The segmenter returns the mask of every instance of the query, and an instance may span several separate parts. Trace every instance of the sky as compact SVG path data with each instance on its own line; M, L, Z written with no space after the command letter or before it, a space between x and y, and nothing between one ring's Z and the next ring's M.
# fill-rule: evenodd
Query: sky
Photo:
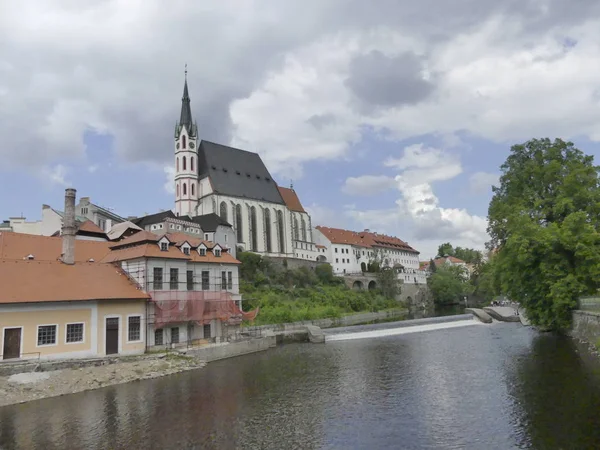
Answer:
M441 242L482 249L486 241L486 213L494 185L512 145L543 137L569 139L585 152L597 156L600 149L600 3L594 0L420 0L327 0L228 0L214 1L157 0L26 0L0 3L0 219L22 215L31 220L40 220L42 203L62 210L65 187L75 187L80 195L127 218L173 208L174 128L180 109L186 63L193 112L201 138L258 152L280 186L293 185L314 224L397 235L421 252L421 260L432 258Z

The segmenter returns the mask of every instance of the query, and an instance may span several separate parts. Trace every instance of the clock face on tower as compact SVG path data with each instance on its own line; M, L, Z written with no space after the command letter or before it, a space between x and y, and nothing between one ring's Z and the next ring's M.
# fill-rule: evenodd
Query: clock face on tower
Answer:
M194 142L190 142L189 145L190 148L193 149L195 148L195 146Z

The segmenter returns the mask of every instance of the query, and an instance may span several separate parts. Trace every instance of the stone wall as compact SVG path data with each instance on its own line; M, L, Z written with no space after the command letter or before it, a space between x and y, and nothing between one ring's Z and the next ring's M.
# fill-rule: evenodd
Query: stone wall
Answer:
M271 335L260 338L237 342L220 344L194 349L187 350L186 354L192 355L206 362L214 361L267 350L271 347L275 345L275 335Z
M263 258L267 260L274 266L280 268L284 268L284 261L288 262L287 263L287 268L291 270L297 269L301 267L306 267L313 270L319 265L324 263L316 262L318 261L305 260L297 258L290 258L280 257L266 256Z
M423 284L402 284L401 293L398 300L406 304L406 306L412 309L427 309L433 307L433 298L427 285Z
M570 334L574 337L587 342L593 345L597 345L600 341L600 311L591 311L575 310L572 314L572 328Z

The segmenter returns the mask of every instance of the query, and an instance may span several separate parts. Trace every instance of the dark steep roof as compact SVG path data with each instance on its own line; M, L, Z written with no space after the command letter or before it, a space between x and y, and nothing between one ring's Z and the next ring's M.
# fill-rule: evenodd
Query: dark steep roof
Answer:
M228 222L224 220L218 215L214 213L208 214L194 217L190 220L199 225L204 232L215 232L219 225L230 227L232 226Z
M275 182L258 154L202 140L198 149L198 171L200 180L206 176L210 178L212 187L215 193L219 194L280 204L285 204Z
M187 72L186 77L184 85L182 100L182 104L179 122L176 124L176 128L175 137L178 138L181 131L184 126L190 136L197 136L197 125L193 122L192 118L191 107L191 101L189 96L187 80Z
M163 222L167 218L176 218L175 214L170 210L169 210L145 216L131 220L131 222L138 226L142 228L142 229L149 225Z

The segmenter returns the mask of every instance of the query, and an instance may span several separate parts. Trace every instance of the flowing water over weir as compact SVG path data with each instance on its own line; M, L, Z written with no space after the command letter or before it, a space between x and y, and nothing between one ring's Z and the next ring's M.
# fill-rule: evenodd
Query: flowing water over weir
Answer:
M474 318L472 314L462 314L458 315L408 320L378 324L337 328L324 331L326 342L383 337L454 328L477 325L483 325L480 321Z

